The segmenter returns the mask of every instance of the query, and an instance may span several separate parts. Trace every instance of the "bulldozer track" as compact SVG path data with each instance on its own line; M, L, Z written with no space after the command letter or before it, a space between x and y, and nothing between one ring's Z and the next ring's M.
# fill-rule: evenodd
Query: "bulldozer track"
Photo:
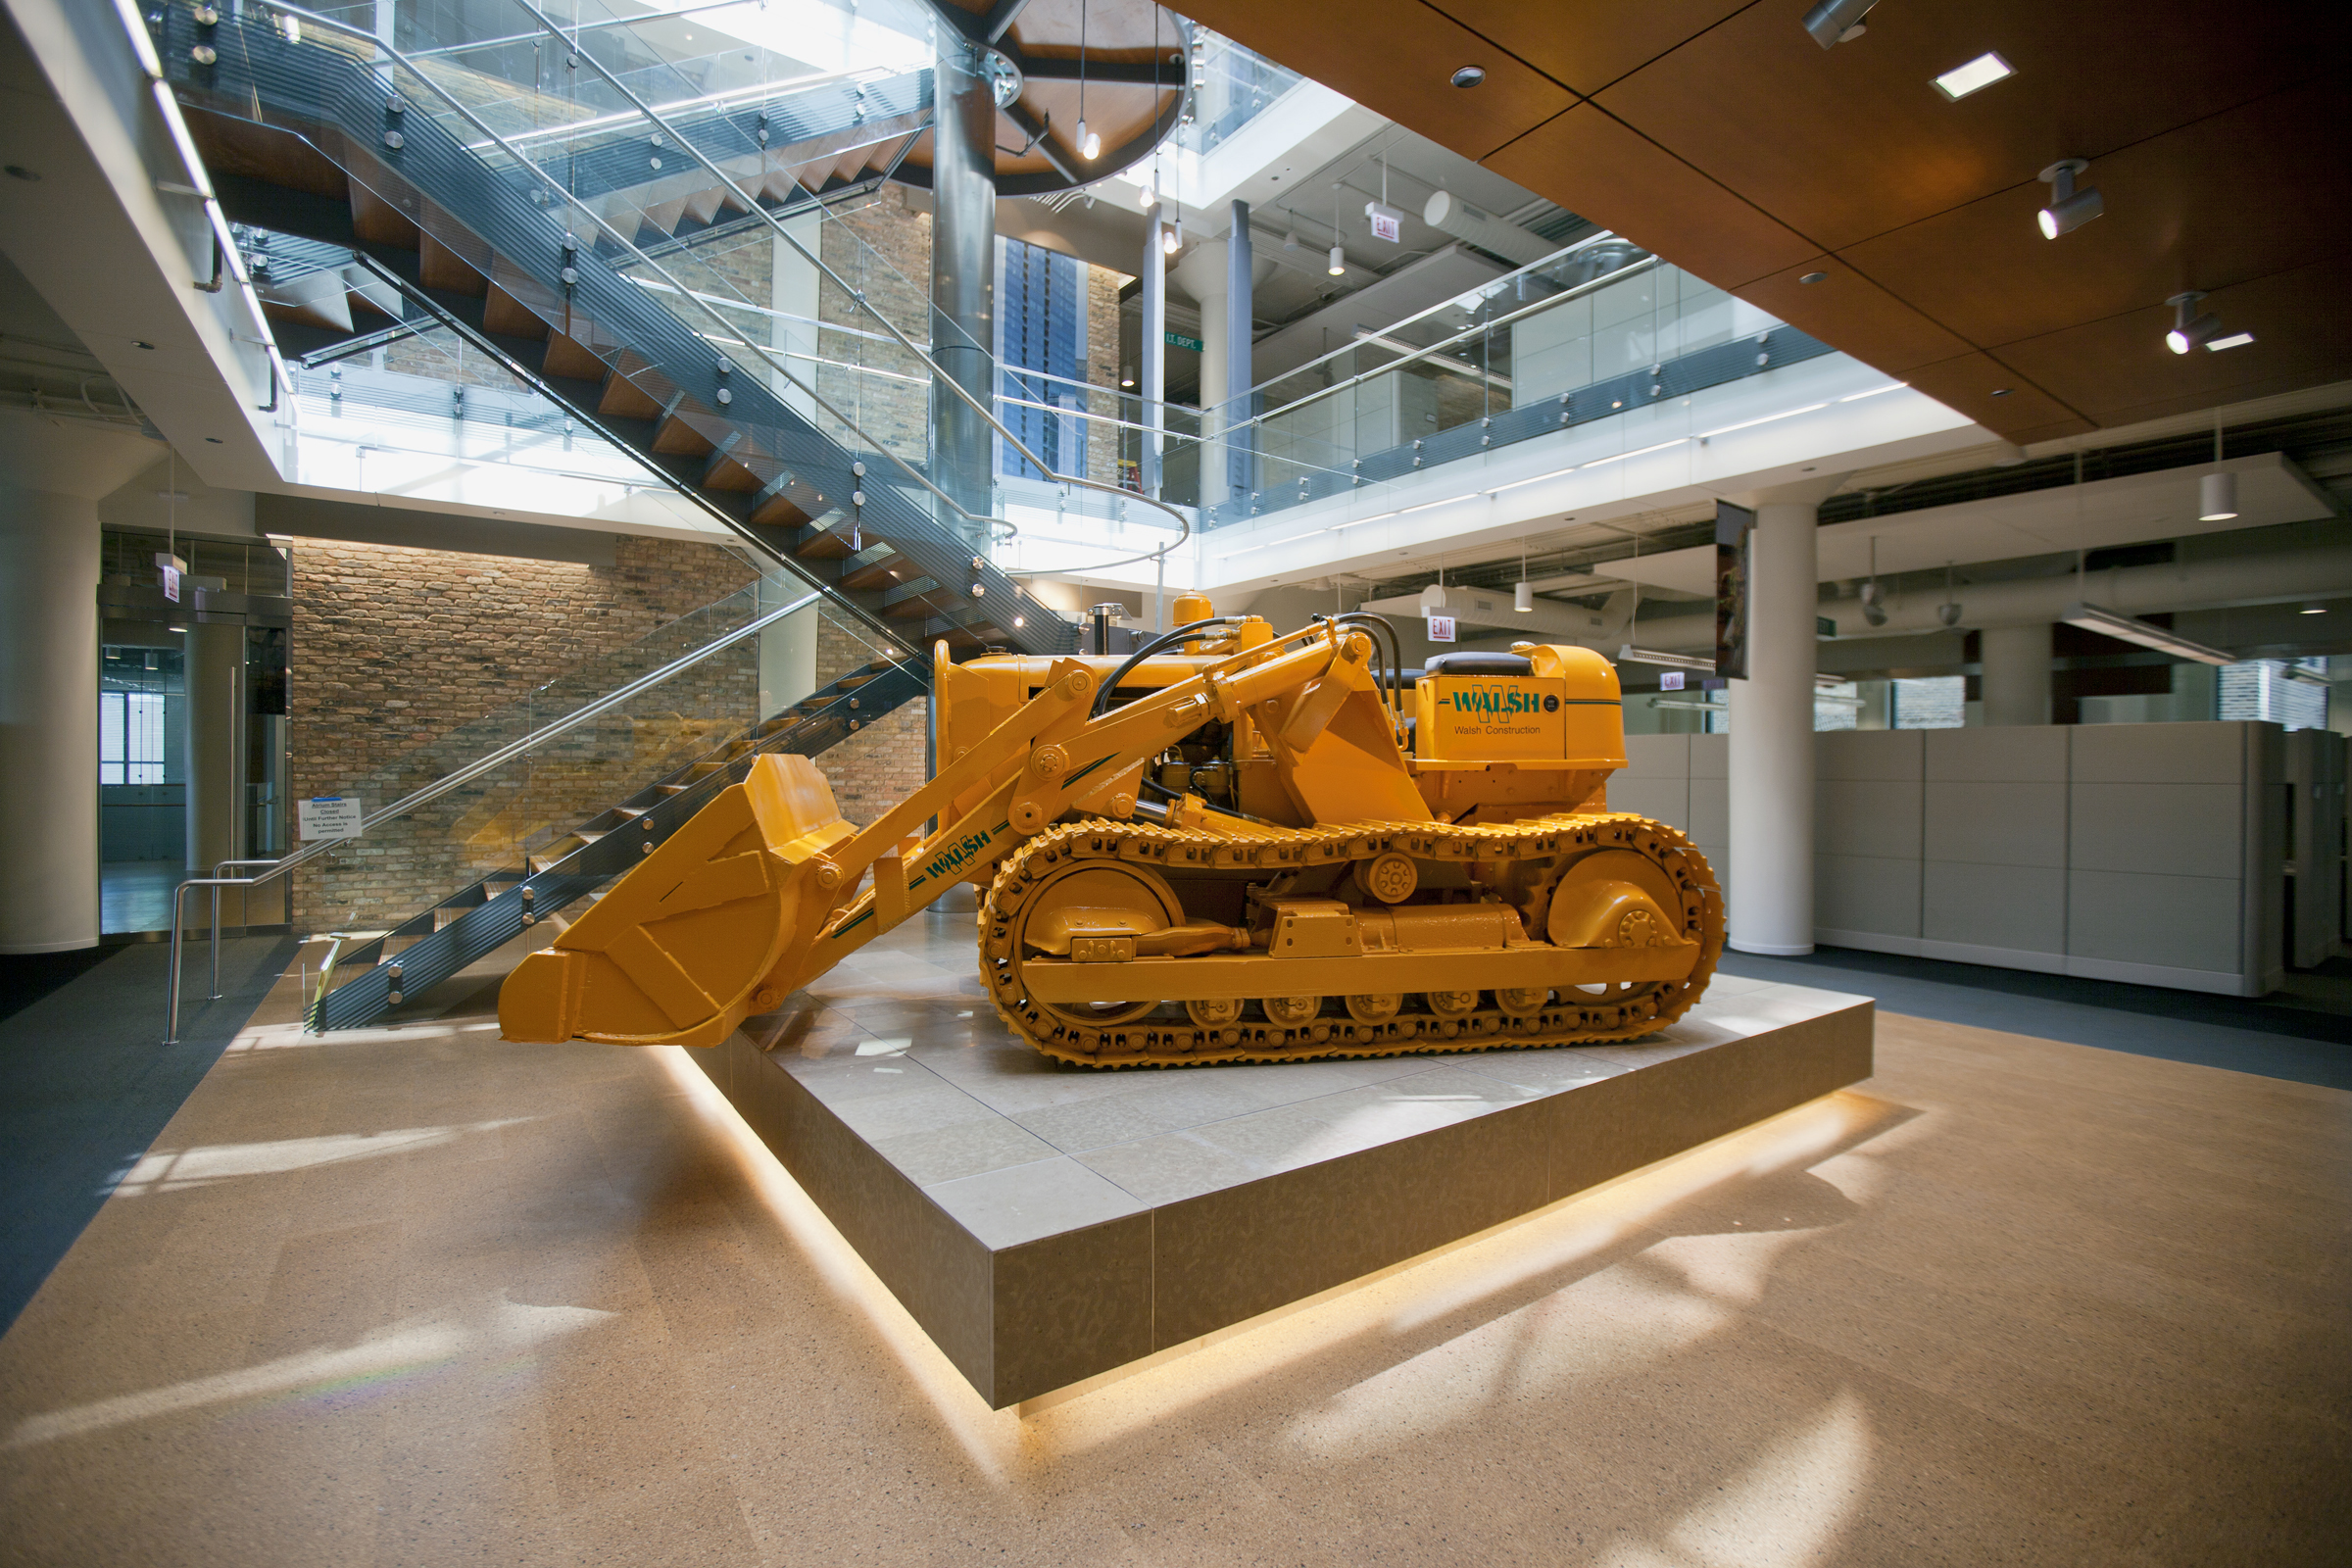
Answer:
M1722 896L1704 859L1685 836L1670 826L1629 812L1550 816L1498 826L1399 823L1254 830L1247 836L1091 818L1053 827L1003 860L979 907L980 970L1001 1018L1033 1048L1057 1060L1098 1068L1389 1056L1414 1053L1535 1048L1626 1041L1654 1033L1682 1015L1706 989L1724 943ZM1680 936L1702 946L1692 972L1680 981L1646 983L1610 998L1560 989L1537 1011L1513 1015L1492 1004L1453 1017L1412 1010L1374 1024L1328 1013L1295 1026L1252 1017L1220 1027L1154 1018L1091 1027L1060 1017L1024 994L1016 937L1024 905L1051 873L1073 861L1137 864L1167 874L1262 871L1269 876L1400 853L1417 860L1476 864L1528 872L1521 907L1532 931L1541 932L1540 910L1567 858L1602 850L1631 850L1656 863L1680 896Z

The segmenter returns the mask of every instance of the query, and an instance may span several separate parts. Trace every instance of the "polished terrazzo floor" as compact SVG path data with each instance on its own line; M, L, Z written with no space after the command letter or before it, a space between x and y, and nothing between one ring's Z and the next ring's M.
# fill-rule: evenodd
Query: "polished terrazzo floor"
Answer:
M13 1563L1494 1563L1678 1565L2337 1562L2352 1529L2346 1433L2352 1402L2352 1096L2341 1091L1882 1013L1877 1078L1470 1244L1070 1399L988 1412L674 1053L506 1046L478 1012L322 1041L300 1036L288 979L216 1065L0 1342L0 1559Z

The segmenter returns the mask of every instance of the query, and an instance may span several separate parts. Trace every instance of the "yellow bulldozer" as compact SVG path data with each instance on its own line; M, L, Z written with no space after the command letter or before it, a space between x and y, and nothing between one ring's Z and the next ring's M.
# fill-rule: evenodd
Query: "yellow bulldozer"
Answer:
M1511 653L1442 655L1406 690L1392 629L1375 615L1334 615L1283 636L1258 616L1217 616L1200 598L1177 601L1179 626L1126 655L934 657L935 776L862 831L841 818L826 781L807 758L766 756L505 981L498 1013L507 1039L712 1046L962 883L976 885L978 969L1009 1029L1051 1058L1095 1067L1279 1060L1616 1041L1651 1034L1693 1004L1723 947L1722 899L1707 862L1675 828L1605 807L1607 775L1625 765L1620 687L1608 662L1585 648L1518 643Z

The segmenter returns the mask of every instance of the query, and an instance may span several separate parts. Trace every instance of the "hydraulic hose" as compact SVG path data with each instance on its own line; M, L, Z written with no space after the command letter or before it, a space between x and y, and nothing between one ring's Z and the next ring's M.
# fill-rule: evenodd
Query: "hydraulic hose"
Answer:
M1102 685L1097 692L1089 716L1099 716L1108 710L1112 696L1122 679L1146 659L1170 647L1200 636L1208 629L1239 624L1244 617L1233 615L1222 615L1201 619L1157 635L1126 659Z

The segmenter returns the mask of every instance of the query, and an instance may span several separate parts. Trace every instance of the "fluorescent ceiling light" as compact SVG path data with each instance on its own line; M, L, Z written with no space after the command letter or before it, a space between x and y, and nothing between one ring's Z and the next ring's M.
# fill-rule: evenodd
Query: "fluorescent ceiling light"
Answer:
M2209 352L2216 352L2251 344L2256 341L2255 335L2248 331L2240 331L2227 336L2210 340L2204 345Z
M1588 468L1666 450L1684 444L1690 437L1678 437L1671 440L1640 449L1596 459L1580 466L1580 468Z
M151 36L141 17L136 0L116 0L117 10L129 36L143 72L152 80L161 80L165 74Z
M1934 85L1949 99L1956 101L2013 74L2015 70L1996 52L1987 52L1934 78Z
M1891 391L1904 389L1908 383L1895 382L1842 397L1835 401L1840 404L1850 403L1878 396Z
M2238 662L2234 655L2180 637L2165 629L2137 619L2121 615L2088 604L2072 605L2060 618L2065 623L2180 658L2208 664L2221 665Z
M1825 402L1787 411L1700 433L1696 439L1704 441L1719 435L1733 432L1821 410L1830 407L1829 403Z
M1618 662L1635 662L1659 665L1676 668L1713 672L1717 663L1712 656L1695 656L1642 649L1628 643L1620 648Z

